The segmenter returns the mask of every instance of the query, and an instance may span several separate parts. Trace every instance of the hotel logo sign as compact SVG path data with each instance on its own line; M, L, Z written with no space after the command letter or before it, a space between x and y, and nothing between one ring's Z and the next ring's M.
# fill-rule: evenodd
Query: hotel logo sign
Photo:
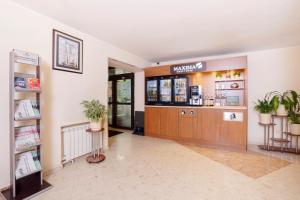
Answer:
M171 75L172 74L182 74L187 73L202 72L206 70L206 63L204 62L196 62L194 63L180 64L176 65L172 65L170 68Z

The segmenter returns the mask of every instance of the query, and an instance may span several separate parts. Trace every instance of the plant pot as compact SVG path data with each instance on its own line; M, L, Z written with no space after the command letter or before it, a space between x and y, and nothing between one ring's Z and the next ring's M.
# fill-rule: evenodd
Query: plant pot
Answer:
M300 124L291 124L291 133L296 135L300 135Z
M234 75L234 79L237 80L239 80L240 79L240 75Z
M287 116L288 114L287 110L286 110L284 105L283 104L279 104L279 106L276 112L277 115L280 116Z
M265 124L271 124L272 122L272 115L269 113L260 113L259 118L260 123Z
M102 126L101 120L99 121L90 121L90 128L93 130L101 130Z

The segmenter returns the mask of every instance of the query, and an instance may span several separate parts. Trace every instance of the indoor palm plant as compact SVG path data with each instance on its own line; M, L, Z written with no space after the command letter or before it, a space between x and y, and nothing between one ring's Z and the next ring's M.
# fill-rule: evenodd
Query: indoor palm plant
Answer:
M299 96L296 92L292 90L288 90L287 92L281 93L277 91L275 91L271 92L266 95L265 99L270 100L270 102L273 108L273 110L277 115L282 116L287 116L289 111L299 108Z
M265 124L270 124L272 121L272 116L271 114L273 109L272 104L266 99L262 99L264 100L258 100L254 108L260 113L260 118L259 116L260 122L260 123Z
M288 118L291 124L291 133L298 135L300 135L300 114L294 111L289 111Z
M90 125L92 130L99 130L102 128L102 124L103 120L105 117L107 112L106 109L105 105L102 104L98 101L100 100L94 100L88 101L86 100L81 103L85 109L84 112L86 116L90 121Z

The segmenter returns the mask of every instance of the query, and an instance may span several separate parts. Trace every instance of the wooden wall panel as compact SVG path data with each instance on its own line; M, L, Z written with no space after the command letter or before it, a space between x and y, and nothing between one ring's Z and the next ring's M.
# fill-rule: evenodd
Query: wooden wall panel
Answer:
M226 145L235 147L236 146L246 146L247 142L247 112L245 111L243 111L243 115L244 117L243 122L231 121L227 121L221 120L220 128L221 130L220 139L219 143ZM231 112L240 112L242 111L230 110L224 110L222 111Z
M209 60L205 61L206 63L206 72L217 71L227 70L242 69L246 69L247 67L247 56L242 56L238 57L233 57L221 59L213 60ZM145 67L144 69L145 73L145 77L160 76L162 76L171 75L170 70L170 68L171 64L169 65L158 66L152 67Z
M145 135L159 135L160 133L160 112L161 108L153 107L149 107L145 108Z
M198 128L198 134L196 135L200 136L200 139L208 143L214 144L218 143L219 139L220 131L220 110L216 109L209 109L204 108L203 110L202 108L200 113L198 110L198 116L201 115L201 118L198 118L198 123L201 123L202 125L200 131Z
M149 67L144 68L145 76L145 77L162 76L171 75L170 70L170 65L165 65L165 66Z
M179 120L179 134L178 134L180 138L184 138L186 139L191 138L189 139L195 138L195 137L197 133L197 110L195 109L187 109L183 108L178 110ZM185 114L181 113L184 111Z
M161 108L160 111L160 135L169 137L174 138L178 137L178 108Z
M199 108L173 107L145 107L145 135L177 140L177 141L188 142L213 146L231 148L243 150L247 150L247 110L243 109L233 109ZM228 121L224 121L223 116L223 112L243 112L243 122ZM185 114L180 113L185 110ZM192 110L194 114L190 114Z

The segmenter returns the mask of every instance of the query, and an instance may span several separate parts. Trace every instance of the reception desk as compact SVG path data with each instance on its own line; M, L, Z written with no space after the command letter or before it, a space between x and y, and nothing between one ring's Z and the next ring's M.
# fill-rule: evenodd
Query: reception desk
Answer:
M242 150L247 150L247 107L233 106L235 107L209 107L167 106L145 106L145 135L155 137L175 140L180 142L184 142L198 144Z
M247 150L247 126L248 96L247 57L244 56L240 57L236 57L188 63L150 67L144 68L145 74L145 135L148 136L171 139L178 141L205 145L243 150ZM203 105L215 105L213 106L188 106L193 103L191 93L188 86L201 86L202 90L201 95ZM174 81L183 77L187 81L180 84ZM178 96L185 100L182 102L178 102ZM165 82L169 78L169 85Z

